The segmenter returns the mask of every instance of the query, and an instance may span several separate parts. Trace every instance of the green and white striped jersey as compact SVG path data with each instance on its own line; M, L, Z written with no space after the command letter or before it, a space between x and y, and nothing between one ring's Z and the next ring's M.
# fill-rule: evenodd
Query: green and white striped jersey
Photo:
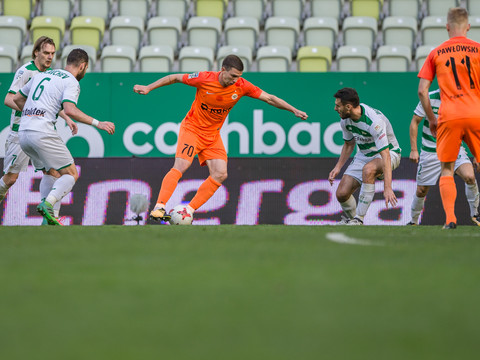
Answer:
M424 118L422 129L422 143L421 150L429 152L436 153L436 138L432 134L429 127L429 122L426 117L426 113L420 101L414 111L414 114L420 117ZM429 96L432 110L437 118L441 101L440 98L440 89L439 89L429 92Z
M343 137L345 141L350 141L354 138L359 150L355 156L365 157L368 159L373 157L383 150L387 148L400 154L401 150L390 123L387 117L380 111L362 103L360 105L362 110L362 114L359 120L353 120L350 118L340 120L343 133Z
M8 91L10 93L16 94L24 85L28 83L33 76L40 72L40 71L36 66L33 60L23 65L17 70L15 74L14 79ZM11 119L11 129L15 132L17 132L20 124L21 112L12 110Z
M76 105L80 92L79 82L69 71L57 69L58 70L48 70L37 75L23 87L18 91L27 98L22 112L20 132L28 130L41 132L45 134L57 135L55 126L58 114L61 110L64 102L70 102Z

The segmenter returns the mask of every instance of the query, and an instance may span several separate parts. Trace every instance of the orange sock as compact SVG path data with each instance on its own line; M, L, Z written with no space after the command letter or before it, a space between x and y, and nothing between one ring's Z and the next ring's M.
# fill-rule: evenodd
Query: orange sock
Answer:
M209 176L200 186L197 192L194 197L189 204L195 211L202 206L206 202L211 198L216 191L216 190L222 185Z
M177 185L179 180L182 176L182 173L178 170L173 168L164 176L161 187L157 201L157 204L161 204L165 205L168 201L173 193Z
M455 202L457 194L457 190L453 176L441 176L439 184L441 197L443 206L446 216L446 224L450 224L452 222L456 223L457 221L454 210L455 210Z

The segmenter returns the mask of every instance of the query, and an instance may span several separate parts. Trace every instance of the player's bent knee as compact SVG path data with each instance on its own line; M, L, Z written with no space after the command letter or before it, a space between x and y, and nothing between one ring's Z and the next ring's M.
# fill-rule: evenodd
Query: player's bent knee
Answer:
M226 172L224 173L217 173L213 175L212 174L212 178L216 181L220 183L222 183L227 179L228 175Z
M429 188L427 187L418 186L416 192L416 196L422 198L420 197L425 197L427 195Z
M18 176L19 174L12 173L8 173L4 175L3 178L4 183L9 187L13 186L18 178Z

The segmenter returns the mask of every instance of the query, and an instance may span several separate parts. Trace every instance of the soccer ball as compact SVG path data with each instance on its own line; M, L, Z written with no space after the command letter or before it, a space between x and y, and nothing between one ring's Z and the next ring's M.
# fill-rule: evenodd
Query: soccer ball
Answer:
M168 222L172 225L191 225L193 220L193 214L189 211L187 207L183 205L178 205L171 209L169 213L171 217L170 221Z

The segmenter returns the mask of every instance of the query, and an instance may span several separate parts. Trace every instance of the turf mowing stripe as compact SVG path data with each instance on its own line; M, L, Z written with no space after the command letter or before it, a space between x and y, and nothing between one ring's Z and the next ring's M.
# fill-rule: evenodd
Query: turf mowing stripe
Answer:
M338 243L345 244L361 245L368 246L381 246L384 244L369 242L371 241L357 239L355 238L349 237L342 233L327 233L326 236L327 240Z

